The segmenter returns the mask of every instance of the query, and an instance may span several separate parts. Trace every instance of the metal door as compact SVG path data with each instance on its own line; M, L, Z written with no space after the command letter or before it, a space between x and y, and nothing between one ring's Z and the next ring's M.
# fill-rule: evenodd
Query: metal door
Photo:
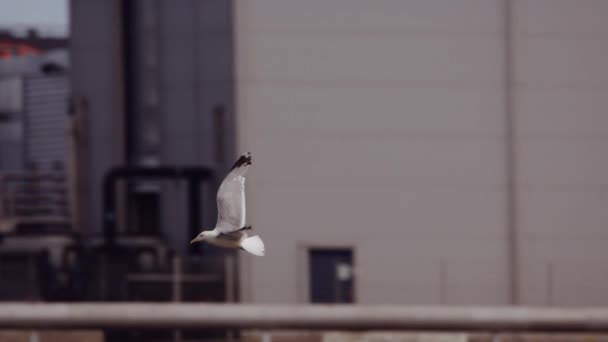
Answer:
M354 283L352 271L353 265L353 254L351 249L322 249L312 248L309 252L310 288L310 301L313 303L353 303L353 291Z

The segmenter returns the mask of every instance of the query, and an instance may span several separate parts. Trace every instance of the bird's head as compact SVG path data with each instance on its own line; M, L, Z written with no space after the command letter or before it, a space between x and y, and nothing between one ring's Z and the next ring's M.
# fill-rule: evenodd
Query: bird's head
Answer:
M204 241L214 236L213 232L211 231L203 231L197 235L192 241L191 239L191 244L195 244L193 243Z

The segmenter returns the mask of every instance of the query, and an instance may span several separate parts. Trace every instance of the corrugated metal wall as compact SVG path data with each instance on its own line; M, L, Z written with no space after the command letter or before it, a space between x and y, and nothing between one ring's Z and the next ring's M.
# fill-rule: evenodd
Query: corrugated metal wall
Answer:
M22 90L23 86L21 77L2 77L0 80L0 171L13 171L21 169L23 162L23 139L22 110L23 112Z
M483 0L397 1L333 0L329 1L259 0L235 2L237 95L239 146L253 152L255 162L248 174L247 218L268 245L268 258L243 258L243 299L261 303L293 303L310 301L310 249L352 248L355 272L354 301L363 304L394 304L501 305L509 303L508 243L506 238L506 208L504 119L503 2Z
M66 152L66 141L67 117L69 89L68 80L64 74L59 76L32 76L25 78L24 87L25 141L25 160L34 164L38 168L44 170L49 169L56 162L64 163Z
M245 301L290 303L309 301L308 248L353 247L356 301L365 304L398 304L499 305L515 302L527 305L578 306L608 305L608 210L608 96L608 43L608 1L582 0L489 1L485 0L392 1L338 0L324 1L248 0L235 2L239 146L253 151L255 163L248 175L248 222L257 228L268 247L268 258L244 258L241 276Z

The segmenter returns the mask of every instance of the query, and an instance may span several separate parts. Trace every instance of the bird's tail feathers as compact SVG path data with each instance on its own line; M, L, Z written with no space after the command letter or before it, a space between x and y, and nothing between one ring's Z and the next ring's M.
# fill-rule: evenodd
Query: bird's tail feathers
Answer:
M259 236L255 236L247 237L241 241L241 247L246 251L254 255L259 256L264 256L265 252L265 248L264 244L262 240Z

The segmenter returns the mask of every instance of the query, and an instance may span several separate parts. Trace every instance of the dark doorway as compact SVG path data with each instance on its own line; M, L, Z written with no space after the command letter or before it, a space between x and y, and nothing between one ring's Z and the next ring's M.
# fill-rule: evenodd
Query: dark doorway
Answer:
M354 303L353 259L353 254L351 249L345 248L336 249L318 248L310 248L309 253L310 287L310 301L313 303Z

